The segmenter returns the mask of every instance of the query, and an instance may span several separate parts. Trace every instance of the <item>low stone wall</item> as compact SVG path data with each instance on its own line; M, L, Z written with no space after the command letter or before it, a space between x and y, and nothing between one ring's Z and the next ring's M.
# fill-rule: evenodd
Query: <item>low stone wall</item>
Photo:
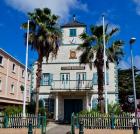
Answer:
M107 129L84 129L84 134L133 134L133 130L131 129L132 130L127 130L113 129L115 130ZM79 129L76 129L76 133L74 134L79 134ZM140 131L137 133L140 134Z
M26 128L0 128L0 134L28 134L28 129ZM41 129L33 129L33 134L41 134Z

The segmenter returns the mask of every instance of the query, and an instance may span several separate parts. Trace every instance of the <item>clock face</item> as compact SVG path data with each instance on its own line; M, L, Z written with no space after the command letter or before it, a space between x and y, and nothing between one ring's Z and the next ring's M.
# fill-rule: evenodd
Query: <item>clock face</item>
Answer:
M76 44L76 39L73 37L74 38L70 39L70 43L72 44Z

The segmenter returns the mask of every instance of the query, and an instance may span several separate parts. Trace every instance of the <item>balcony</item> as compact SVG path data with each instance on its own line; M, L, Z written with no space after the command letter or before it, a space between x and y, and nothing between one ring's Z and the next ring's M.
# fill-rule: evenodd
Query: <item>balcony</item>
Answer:
M51 90L92 90L93 88L92 80L86 80L82 81L74 80L62 81L60 80L56 80L52 82Z

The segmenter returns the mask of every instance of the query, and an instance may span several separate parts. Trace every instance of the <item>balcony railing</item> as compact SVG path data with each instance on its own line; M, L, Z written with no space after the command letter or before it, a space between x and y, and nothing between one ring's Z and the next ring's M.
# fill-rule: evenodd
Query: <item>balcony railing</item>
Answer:
M67 89L71 90L75 90L77 89L81 90L92 89L93 85L92 80L86 80L82 81L74 80L63 81L59 80L56 80L52 82L52 84L51 89L54 90L69 90Z

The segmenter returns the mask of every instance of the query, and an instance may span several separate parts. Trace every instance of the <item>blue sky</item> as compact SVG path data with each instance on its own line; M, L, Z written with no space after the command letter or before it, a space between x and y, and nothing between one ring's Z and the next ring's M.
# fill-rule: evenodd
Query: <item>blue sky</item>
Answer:
M30 0L2 0L0 4L1 17L0 18L0 47L18 59L23 63L25 63L25 42L23 37L24 31L20 29L20 25L27 20L27 12L32 11L36 8L48 7L56 14L60 16L60 23L62 24L68 22L71 18L73 14L76 14L78 20L87 24L88 28L92 24L101 24L101 18L102 14L105 14L105 21L110 24L110 27L120 27L120 32L113 38L125 40L124 50L125 52L125 56L119 65L123 68L128 68L130 65L129 39L133 36L137 38L137 39L133 47L135 65L140 69L140 25L140 0L85 0ZM31 64L37 57L35 52L29 51L29 64Z

